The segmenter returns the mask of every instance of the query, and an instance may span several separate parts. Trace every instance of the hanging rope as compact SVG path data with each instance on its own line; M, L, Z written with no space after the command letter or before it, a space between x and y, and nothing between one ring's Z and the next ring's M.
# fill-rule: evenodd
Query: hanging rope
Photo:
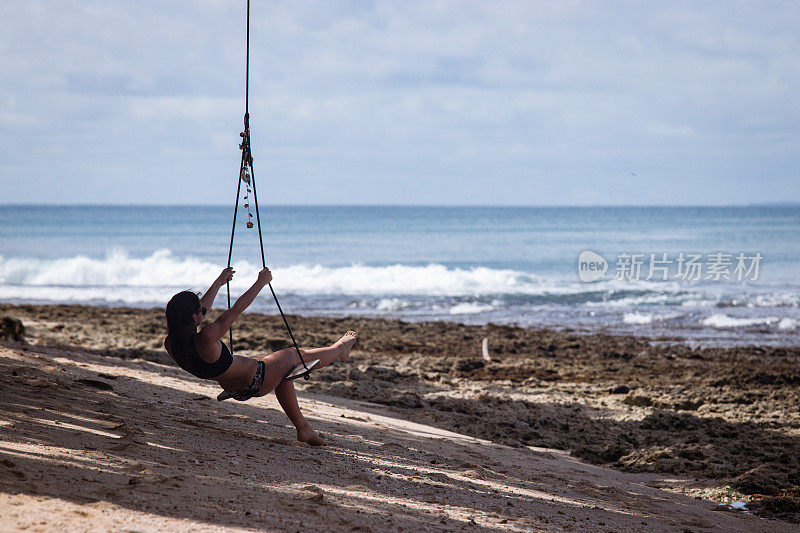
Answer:
M244 129L240 134L242 141L239 147L242 151L239 174L230 241L227 267L231 266L232 253L236 226L237 214L242 182L246 184L248 192L252 189L260 247L262 268L266 268L264 248L257 197L257 193L250 142L249 111L249 75L250 27L250 1L247 0L246 49L246 79ZM270 282L268 285L281 316L285 327L291 339L292 343L305 371L302 375L305 379L309 379L310 368L308 368L293 334L292 330L279 302L276 294ZM226 282L228 310L231 306L230 289L230 283ZM230 352L234 352L233 337L233 327L229 329L230 338ZM248 227L252 227L252 223L248 221Z
M247 127L247 119L249 116L249 61L250 39L249 40L250 32L250 0L247 0L246 15L246 83L245 106L245 122Z

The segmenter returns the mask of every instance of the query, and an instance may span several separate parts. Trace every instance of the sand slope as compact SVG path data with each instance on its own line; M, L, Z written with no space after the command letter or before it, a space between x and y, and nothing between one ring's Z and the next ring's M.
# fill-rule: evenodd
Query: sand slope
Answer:
M78 347L27 346L8 342L0 346L0 530L295 530L456 530L731 531L791 531L792 525L722 510L716 504L648 487L660 481L655 475L629 474L581 463L560 452L503 446L401 419L390 408L356 400L301 393L301 405L314 426L330 440L328 448L313 448L295 443L294 432L272 396L245 403L215 402L216 388L169 366L141 359L123 360Z

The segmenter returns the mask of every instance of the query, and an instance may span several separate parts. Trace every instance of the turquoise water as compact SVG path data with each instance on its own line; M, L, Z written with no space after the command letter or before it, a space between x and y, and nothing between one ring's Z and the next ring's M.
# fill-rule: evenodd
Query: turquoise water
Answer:
M496 322L578 329L680 335L704 342L796 343L800 318L800 207L660 208L565 208L262 206L261 213L266 259L274 274L274 286L288 312L308 314L387 316L412 320L433 319L473 323ZM8 302L80 302L101 305L162 306L172 293L183 288L204 289L226 263L233 208L204 206L159 207L149 206L0 206L0 300ZM705 264L715 253L761 255L758 279L726 280L700 279L692 282L675 278L674 263L665 281L641 278L614 280L619 254L665 254L674 261L680 253L700 255ZM241 293L254 278L261 262L256 230L245 229L246 211L241 211L232 260L238 270L233 293ZM609 263L605 279L590 283L579 281L578 256L584 250L594 251ZM272 313L275 305L265 297L254 302L253 309Z

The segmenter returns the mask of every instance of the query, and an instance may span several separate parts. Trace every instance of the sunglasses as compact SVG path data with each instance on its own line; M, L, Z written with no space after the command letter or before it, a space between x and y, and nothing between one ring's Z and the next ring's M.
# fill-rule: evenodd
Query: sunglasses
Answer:
M207 308L201 306L200 310L199 311L202 315L206 315L207 311Z

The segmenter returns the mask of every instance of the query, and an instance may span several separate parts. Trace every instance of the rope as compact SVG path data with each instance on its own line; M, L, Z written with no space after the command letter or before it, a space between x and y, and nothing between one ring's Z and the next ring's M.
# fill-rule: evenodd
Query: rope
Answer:
M250 39L250 0L247 0L246 17L246 83L245 106L245 116L247 117L249 114L249 61Z
M241 185L242 181L241 176L241 170L244 165L244 151L242 154L242 161L240 165L240 173L237 187L237 191L234 206L234 212L233 219L227 264L228 269L231 265L231 262L235 230L240 193ZM229 310L231 306L230 291L230 285L229 281L226 281L227 297L227 306ZM234 350L232 327L229 330L230 350L232 354Z
M227 266L231 267L231 262L239 200L242 181L248 167L253 195L253 200L255 208L262 264L262 268L266 268L264 248L258 203L250 139L249 114L249 77L250 23L250 0L247 0L246 49L246 83L244 129L242 133L242 142L240 146L242 152L232 226ZM268 285L281 316L285 327L290 336L294 348L305 370L303 376L305 380L309 379L310 370L307 366L294 336L291 328L279 302L275 291L270 282ZM232 326L229 330L230 340L230 352L234 352L233 339L233 329ZM231 306L230 297L230 283L226 282L228 310Z

